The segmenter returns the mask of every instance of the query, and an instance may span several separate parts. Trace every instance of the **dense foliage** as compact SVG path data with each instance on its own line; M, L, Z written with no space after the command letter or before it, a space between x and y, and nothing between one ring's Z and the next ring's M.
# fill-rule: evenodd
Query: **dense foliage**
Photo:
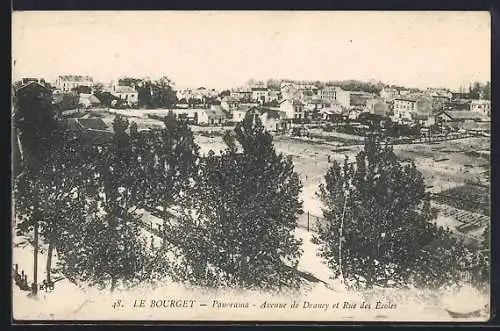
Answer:
M298 198L301 187L298 176L293 170L292 162L274 150L271 136L265 132L258 118L247 117L236 127L235 136L226 133L224 138L228 148L219 155L211 152L200 166L200 181L196 191L194 208L196 217L185 216L176 229L185 257L184 276L192 282L213 286L235 286L249 288L253 287L274 289L298 285L298 278L293 271L301 254L300 241L294 237L292 231L296 228L297 217L301 210L301 203Z
M324 204L324 216L328 223L325 227L320 225L319 235L314 239L320 244L322 256L334 272L335 276L340 276L348 283L356 287L389 286L403 286L409 284L428 287L435 287L458 281L460 277L458 271L463 270L466 249L448 230L438 226L433 221L436 216L430 207L429 197L426 192L422 175L413 164L402 164L389 146L381 146L375 137L369 137L366 142L364 150L357 155L355 165L346 160L342 166L335 161L325 176L325 183L321 185L319 195Z

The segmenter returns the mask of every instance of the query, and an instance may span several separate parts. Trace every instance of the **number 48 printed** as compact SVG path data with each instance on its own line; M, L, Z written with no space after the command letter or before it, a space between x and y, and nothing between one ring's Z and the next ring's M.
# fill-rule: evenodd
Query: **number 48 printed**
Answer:
M121 303L123 302L119 299L115 301L112 305L113 308L115 309L119 308L123 308L125 306Z

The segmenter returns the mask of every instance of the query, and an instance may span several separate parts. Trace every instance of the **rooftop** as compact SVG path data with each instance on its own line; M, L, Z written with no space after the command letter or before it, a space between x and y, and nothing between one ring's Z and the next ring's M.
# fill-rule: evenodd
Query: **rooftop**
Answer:
M221 118L226 116L226 113L220 109L219 109L215 108L217 109L207 110L206 111L207 116L212 117Z
M458 120L484 120L488 118L487 116L481 113L469 111L444 111L439 114L445 113L443 114L446 114L453 119Z
M80 82L89 81L93 81L92 77L88 76L76 75L63 75L59 76L59 79L65 81Z
M129 86L116 86L115 88L115 92L118 93L137 93L137 91L133 88Z
M76 119L81 125L83 128L88 129L101 130L105 130L109 127L108 126L102 119L98 118L78 118L80 119Z
M222 101L227 102L238 102L240 101L236 98L229 96L224 96L226 97L222 98Z

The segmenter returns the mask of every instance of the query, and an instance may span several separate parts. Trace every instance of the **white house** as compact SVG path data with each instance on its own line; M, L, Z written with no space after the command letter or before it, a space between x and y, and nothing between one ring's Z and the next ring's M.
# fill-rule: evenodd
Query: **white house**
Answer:
M129 86L119 86L113 85L112 89L111 90L111 94L121 99L126 101L130 106L133 106L138 104L138 92L133 88Z
M230 96L240 101L245 101L243 102L250 101L250 100L252 96L252 91L248 89L244 88L240 88L233 90L230 92Z
M221 125L225 123L226 123L227 118L226 114L221 108L217 107L216 108L207 110L205 111L209 125Z
M94 83L92 77L88 76L74 75L61 75L56 79L55 83L55 87L59 90L64 92L68 92L77 87L82 86L93 87Z
M399 92L397 89L393 88L384 87L380 92L380 96L383 100L390 101L391 101L399 96Z
M320 110L320 112L322 119L329 121L333 121L335 122L340 121L346 118L347 116L347 108L338 102L333 101L329 107L325 107Z
M313 98L305 104L305 108L310 111L320 110L321 109L331 106L332 102L330 100L324 99L315 99Z
M393 120L401 122L408 121L412 121L412 113L423 114L430 114L432 111L432 99L425 97L402 97L394 99L393 108L394 113Z
M275 132L285 130L287 126L285 119L286 115L285 113L277 110L267 108L251 107L244 116L251 116L255 119L257 117L259 118L265 130L269 132Z
M221 106L224 110L229 111L231 111L238 108L239 103L240 103L238 99L230 96L225 96L221 101Z
M285 99L287 100L283 100L280 104L280 111L284 112L286 116L286 119L300 119L304 118L304 104L300 101L296 99Z
M471 100L470 107L470 111L477 112L481 113L485 115L490 116L491 108L491 104L489 100Z
M240 122L244 119L246 114L249 109L250 108L244 107L246 108L238 108L234 110L231 111L232 118L232 122Z
M282 92L276 91L269 91L268 93L268 97L267 102L278 101L280 99L281 93Z
M266 103L269 98L269 93L267 88L265 87L252 87L251 90L252 94L251 99L255 101L257 101L261 103Z
M337 86L327 86L321 90L320 91L321 98L333 101L334 100L346 107L350 106L351 99L349 91L346 91L341 88Z

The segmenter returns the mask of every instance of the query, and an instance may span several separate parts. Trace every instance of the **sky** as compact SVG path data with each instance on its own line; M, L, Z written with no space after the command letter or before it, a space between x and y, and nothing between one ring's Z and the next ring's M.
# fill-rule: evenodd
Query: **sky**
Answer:
M61 12L14 12L12 22L12 49L13 81L22 77L42 77L50 81L63 74L91 75L95 80L105 83L122 76L158 78L165 75L173 80L177 87L195 87L226 88L240 86L250 79L283 79L316 80L371 79L411 87L444 87L456 89L473 81L489 82L491 66L490 16L488 12L368 12L228 11L220 12L181 11Z

